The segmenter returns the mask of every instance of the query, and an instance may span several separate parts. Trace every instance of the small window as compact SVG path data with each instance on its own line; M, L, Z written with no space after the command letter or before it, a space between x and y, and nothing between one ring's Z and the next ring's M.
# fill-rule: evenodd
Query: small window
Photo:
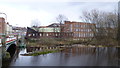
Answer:
M57 37L57 34L56 35Z
M31 36L31 34L28 34L28 36Z
M32 35L35 36L35 34Z
M41 32L40 35L41 37Z
M45 35L48 36L48 34Z

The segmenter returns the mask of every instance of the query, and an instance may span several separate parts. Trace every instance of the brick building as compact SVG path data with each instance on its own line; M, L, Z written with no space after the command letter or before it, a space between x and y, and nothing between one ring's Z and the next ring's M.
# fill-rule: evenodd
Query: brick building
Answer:
M95 24L89 23L79 22L75 22L71 21L73 22L67 21L64 22L66 23L62 24L62 29L61 31L60 25L55 23L48 26L43 26L39 27L39 30L37 30L34 28L27 28L27 32L26 37L29 38L46 38L44 37L49 38L65 38L63 39L69 38L73 38L73 40L78 40L91 39L94 35L93 31L92 31L91 27L95 27Z
M0 35L6 34L5 33L5 24L6 26L5 19L2 17L0 17Z
M11 25L7 22L4 21L6 20L2 17L0 17L0 35L4 35L5 33L7 35L12 34L13 30L12 29L12 25Z
M54 32L53 30L49 31L51 29L42 31L37 31L34 29L27 27L26 39L27 38L65 38L63 39L72 38L73 37L73 33L71 32L62 32L62 33L58 31L59 32ZM45 31L46 31L46 32L45 33Z
M95 27L95 24L89 23L80 22L76 22L72 21L73 22L69 21L65 21L64 27L65 25L64 32L73 32L73 38L74 40L85 39L89 39L93 37L94 35L93 31L92 31L91 27Z

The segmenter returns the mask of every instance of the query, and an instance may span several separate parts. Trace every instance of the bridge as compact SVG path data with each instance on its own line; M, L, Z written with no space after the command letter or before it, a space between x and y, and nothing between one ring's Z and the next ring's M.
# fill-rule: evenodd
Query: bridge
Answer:
M20 39L22 38L17 35L10 35L4 36L6 35L1 35L0 38L0 48L1 46L3 51L1 52L3 52L2 56L5 56L5 52L9 52L9 53L12 58L14 54L16 50L16 48L20 45L18 45L20 41Z

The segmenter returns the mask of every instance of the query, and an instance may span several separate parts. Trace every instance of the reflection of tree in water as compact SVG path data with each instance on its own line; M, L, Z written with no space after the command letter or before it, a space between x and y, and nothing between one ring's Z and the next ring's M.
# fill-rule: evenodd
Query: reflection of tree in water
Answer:
M118 64L117 60L118 62L117 58L118 58L117 52L117 48L113 47L72 47L71 49L69 48L64 50L64 54L65 53L67 58L66 59L71 56L82 55L93 55L91 56L95 57L93 61L97 62L94 64L98 65L102 64L100 65L117 65Z
M110 61L109 65L118 65L118 61L117 58L118 60L117 48L110 47L108 48L107 49L107 58L109 63Z
M120 67L120 48L118 47L117 48L118 59L118 64Z
M16 51L14 57L12 59L13 62L16 62L16 59L19 58L20 51L23 49L16 49Z
M73 50L72 51L73 55L77 55L76 54L78 55L89 54L95 54L96 48L88 47L75 47L71 49Z

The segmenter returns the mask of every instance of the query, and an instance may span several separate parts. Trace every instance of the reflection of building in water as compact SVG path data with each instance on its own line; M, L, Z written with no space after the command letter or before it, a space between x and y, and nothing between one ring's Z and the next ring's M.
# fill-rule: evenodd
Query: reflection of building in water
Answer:
M75 47L73 48L72 49L72 53L73 55L80 54L78 55L85 54L95 54L95 52L96 48L90 47Z
M74 56L75 55L79 55L77 54L81 55L86 54L90 54L99 55L97 56L103 55L104 52L106 56L107 54L108 56L108 53L113 53L114 54L115 53L116 55L115 51L116 53L116 48L114 52L114 50L110 51L109 52L110 48L100 47L102 48L98 47L81 47L77 46L79 47L75 47L69 48L64 50L65 53L70 53ZM109 55L110 55L111 54L109 54Z
M96 52L96 48L92 47L74 47L70 48L66 48L63 52L66 54L72 54L73 56L77 55L90 54L95 54Z

